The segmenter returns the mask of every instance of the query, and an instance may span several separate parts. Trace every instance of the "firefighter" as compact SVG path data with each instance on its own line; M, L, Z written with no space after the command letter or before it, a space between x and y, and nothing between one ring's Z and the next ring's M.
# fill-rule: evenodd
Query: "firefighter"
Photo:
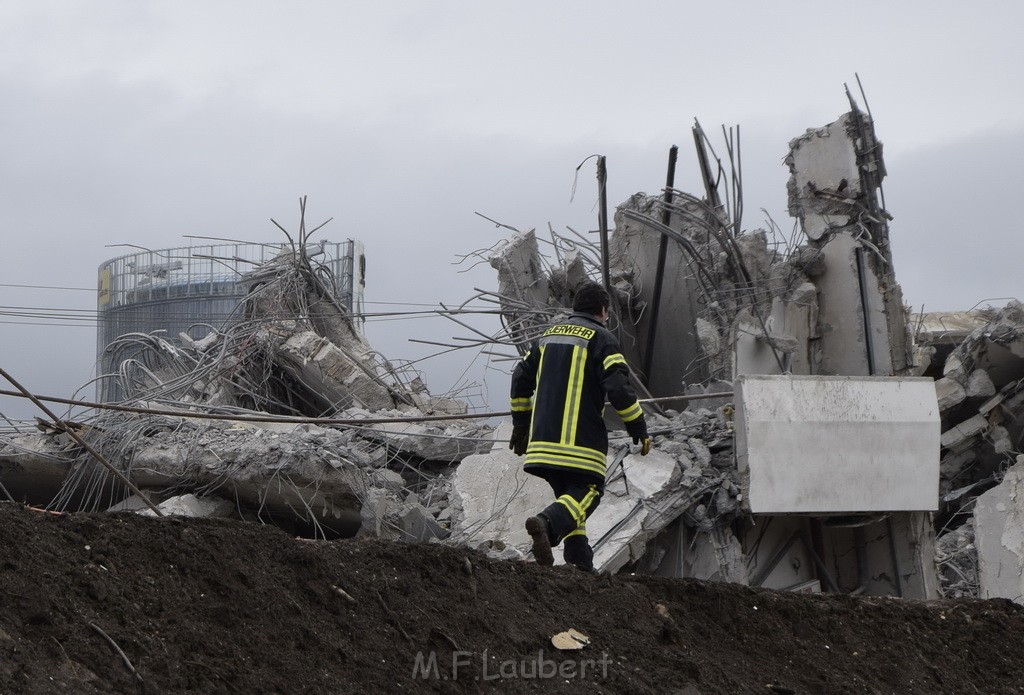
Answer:
M526 528L532 539L534 559L541 565L553 565L552 548L562 543L565 562L585 570L593 571L593 552L586 534L586 521L597 507L604 491L608 438L603 413L606 397L621 418L634 444L640 444L642 456L649 452L650 442L645 417L635 394L629 384L629 370L612 333L606 329L610 300L608 292L598 283L588 282L576 292L572 314L565 322L550 326L513 370L510 395L513 425L509 447L517 455L526 455L524 470L549 482L557 501L526 521Z

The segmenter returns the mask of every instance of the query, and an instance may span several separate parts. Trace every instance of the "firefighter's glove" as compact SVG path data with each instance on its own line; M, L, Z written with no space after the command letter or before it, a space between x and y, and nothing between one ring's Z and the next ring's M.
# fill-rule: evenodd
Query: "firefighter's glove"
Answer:
M512 434L509 443L509 449L513 451L517 456L521 456L526 453L527 447L529 440L529 425L513 426Z
M641 417L627 423L625 423L627 431L633 443L641 445L641 455L645 456L649 453L651 446L651 438L648 432L645 418Z

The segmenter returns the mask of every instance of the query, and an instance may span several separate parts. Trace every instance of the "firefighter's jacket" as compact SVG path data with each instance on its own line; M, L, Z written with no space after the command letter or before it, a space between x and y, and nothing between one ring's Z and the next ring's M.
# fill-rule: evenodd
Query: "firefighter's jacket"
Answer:
M573 470L593 475L603 487L608 445L607 431L602 417L606 397L624 421L628 423L644 416L636 396L629 384L629 370L615 338L594 316L575 312L567 321L548 328L514 370L511 385L511 407L514 426L530 425L530 439L526 454L525 471L542 475L544 470Z

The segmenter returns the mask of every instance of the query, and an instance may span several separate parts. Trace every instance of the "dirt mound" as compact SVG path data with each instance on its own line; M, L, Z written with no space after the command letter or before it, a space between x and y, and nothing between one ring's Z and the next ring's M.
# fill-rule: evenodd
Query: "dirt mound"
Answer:
M912 602L903 600L800 595L686 580L589 575L570 569L492 561L478 554L440 546L360 541L301 542L274 528L238 522L143 518L132 515L50 515L0 503L0 693L290 693L493 692L680 693L1024 693L1024 610L1007 601ZM571 627L587 634L592 642L579 652L558 652L549 638Z

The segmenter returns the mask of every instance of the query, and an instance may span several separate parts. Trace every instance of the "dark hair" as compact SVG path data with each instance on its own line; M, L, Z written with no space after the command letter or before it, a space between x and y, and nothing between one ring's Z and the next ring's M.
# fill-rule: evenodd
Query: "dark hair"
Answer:
M610 297L608 293L600 284L593 282L588 282L576 290L573 305L573 310L577 312L585 313L596 316L604 310L608 309L610 305Z

